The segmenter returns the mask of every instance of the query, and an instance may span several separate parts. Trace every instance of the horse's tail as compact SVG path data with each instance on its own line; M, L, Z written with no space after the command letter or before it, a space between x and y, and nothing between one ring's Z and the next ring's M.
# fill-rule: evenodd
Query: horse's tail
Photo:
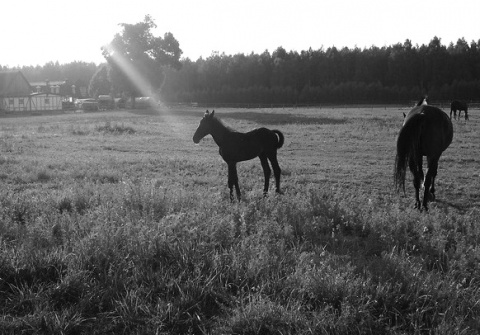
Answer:
M394 179L395 187L398 190L402 189L405 193L405 177L410 158L416 160L418 156L419 149L420 132L421 122L423 118L423 114L416 114L409 119L401 129L397 139L397 149L395 161ZM415 162L416 165L419 162Z
M278 139L277 148L278 149L282 147L284 143L284 136L282 132L278 130L274 129L276 130L272 130L274 133L278 135Z

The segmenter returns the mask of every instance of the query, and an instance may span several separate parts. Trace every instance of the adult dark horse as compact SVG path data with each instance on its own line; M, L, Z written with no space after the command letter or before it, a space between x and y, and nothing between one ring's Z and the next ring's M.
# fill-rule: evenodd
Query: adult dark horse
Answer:
M455 100L451 102L450 115L450 120L452 116L452 113L453 111L454 119L456 119L456 112L458 109L458 119L460 120L461 111L463 110L465 113L465 120L468 120L468 105L464 102L456 100Z
M429 199L435 200L435 189L434 184L437 173L439 159L444 150L451 144L453 137L453 129L451 121L447 114L438 108L424 104L423 98L408 114L405 118L402 128L399 133L397 140L397 150L395 162L395 168L394 179L396 188L405 190L405 177L407 164L414 177L413 183L415 188L415 195L416 199L415 208L421 209L421 204L428 211L428 204ZM428 170L424 182L424 190L423 204L420 203L419 192L421 182L424 178L423 167L422 169L423 156L427 157Z
M277 149L281 148L284 142L284 135L278 130L272 130L265 128L259 128L246 133L241 133L228 128L219 119L214 116L214 111L210 112L207 110L196 131L193 137L193 142L198 143L204 137L210 134L219 148L219 152L221 156L228 165L228 186L230 190L230 198L233 202L233 186L235 186L236 194L239 201L241 197L241 194L238 182L237 168L236 167L237 162L250 160L256 157L260 158L265 177L264 190L264 195L267 195L269 187L269 181L271 174L271 170L268 163L269 160L272 166L276 183L276 192L281 194L280 187L280 179L281 171L277 159Z

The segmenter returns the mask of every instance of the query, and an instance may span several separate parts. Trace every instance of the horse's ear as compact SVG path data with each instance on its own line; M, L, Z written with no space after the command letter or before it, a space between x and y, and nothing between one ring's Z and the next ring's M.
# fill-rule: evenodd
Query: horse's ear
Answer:
M403 117L406 118L406 115L403 111Z
M209 111L207 109L204 115L204 116L208 116L209 115Z
M215 112L216 111L212 110L211 117L213 117Z

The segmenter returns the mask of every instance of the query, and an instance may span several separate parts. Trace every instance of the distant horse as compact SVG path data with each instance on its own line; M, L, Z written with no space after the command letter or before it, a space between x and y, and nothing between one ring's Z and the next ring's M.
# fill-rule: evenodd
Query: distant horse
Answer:
M219 153L228 166L228 186L230 190L230 198L233 202L233 186L235 186L236 194L239 201L241 197L241 194L238 182L237 168L236 167L237 162L249 160L259 156L265 177L264 190L264 195L267 195L269 187L269 181L271 174L271 170L268 163L268 159L272 166L276 183L276 192L281 194L280 187L280 179L281 171L277 159L277 150L283 146L284 142L284 135L278 130L272 130L265 128L259 128L246 133L237 132L225 126L219 119L214 116L215 111L210 112L207 110L196 131L193 137L193 142L197 144L204 137L210 134L219 148Z
M468 120L468 105L464 102L456 100L455 100L451 102L450 117L451 120L452 114L453 111L454 119L456 119L456 111L458 110L459 113L458 116L459 121L462 109L465 113L465 120Z
M424 104L424 98L407 114L397 139L397 150L395 162L394 182L397 189L402 188L405 193L405 177L407 164L414 177L413 183L415 188L415 195L416 199L415 208L421 209L421 205L419 195L420 183L424 180L424 175L422 166L423 156L427 157L428 170L424 182L424 188L423 207L428 211L428 204L429 199L435 200L435 189L434 184L437 173L439 159L444 150L446 150L451 143L453 138L453 127L450 119L446 113L435 107Z

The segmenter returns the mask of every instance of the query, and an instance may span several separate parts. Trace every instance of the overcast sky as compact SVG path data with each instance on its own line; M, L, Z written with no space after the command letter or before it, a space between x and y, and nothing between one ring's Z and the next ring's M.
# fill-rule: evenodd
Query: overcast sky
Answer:
M148 13L158 26L154 34L161 37L166 32L171 32L179 42L184 56L194 60L208 57L214 51L227 54L272 52L280 45L288 51L327 48L387 46L410 39L414 45L428 44L435 35L446 45L463 37L468 42L480 40L480 0L402 0L398 1L384 0L363 1L359 0L197 0L76 0L8 0L1 3L2 17L0 21L0 66L42 65L50 61L65 63L76 61L94 62L98 64L104 60L101 54L101 46L111 41L116 33L120 31L119 23L136 23L142 21Z

